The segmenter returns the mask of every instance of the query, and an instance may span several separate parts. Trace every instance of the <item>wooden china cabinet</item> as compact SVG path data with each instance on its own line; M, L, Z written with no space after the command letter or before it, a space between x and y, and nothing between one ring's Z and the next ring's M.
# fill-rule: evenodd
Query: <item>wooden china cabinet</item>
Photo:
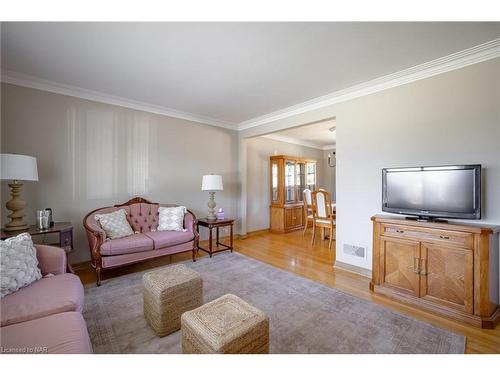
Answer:
M270 231L283 233L303 228L303 209L302 194L303 190L307 188L313 191L316 189L316 161L297 157L282 155L270 156L270 191L271 195L270 216Z

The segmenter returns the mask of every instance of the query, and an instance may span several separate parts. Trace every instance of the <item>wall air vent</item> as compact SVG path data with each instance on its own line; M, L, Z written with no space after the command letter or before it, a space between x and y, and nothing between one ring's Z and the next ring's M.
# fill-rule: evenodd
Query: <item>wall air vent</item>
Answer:
M366 258L365 257L366 252L364 247L357 246L348 244L344 244L343 249L344 254L348 254L349 255L358 257L362 258Z

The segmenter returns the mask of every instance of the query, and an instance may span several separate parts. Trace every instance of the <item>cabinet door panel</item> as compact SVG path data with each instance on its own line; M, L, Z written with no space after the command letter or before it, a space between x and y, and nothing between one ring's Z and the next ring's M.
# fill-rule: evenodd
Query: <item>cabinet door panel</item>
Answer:
M294 221L293 216L294 218L294 213L292 208L285 208L285 229L289 229L294 227Z
M289 208L285 208L285 217L286 229L290 229L302 226L302 207L291 207Z
M417 296L419 295L419 276L417 272L418 264L418 260L420 252L420 243L416 241L401 240L395 238L381 237L381 262L380 266L381 274L381 283L385 286L392 287L404 292Z
M421 250L421 297L437 303L473 314L473 254L471 250L453 247L448 247L426 243L422 243Z
M285 202L296 202L296 196L295 198L296 192L295 181L296 177L295 166L295 162L290 160L285 160L285 177L284 175L285 181Z
M301 207L299 207L294 209L295 224L297 227L301 227L303 224L303 208Z
M307 162L306 165L306 187L312 191L316 190L316 163L314 162Z
M305 163L303 162L298 162L296 165L296 194L297 200L298 202L302 202L302 193L306 186L305 181L306 170Z
M271 160L271 199L272 203L277 203L281 201L279 183L279 161L277 160Z

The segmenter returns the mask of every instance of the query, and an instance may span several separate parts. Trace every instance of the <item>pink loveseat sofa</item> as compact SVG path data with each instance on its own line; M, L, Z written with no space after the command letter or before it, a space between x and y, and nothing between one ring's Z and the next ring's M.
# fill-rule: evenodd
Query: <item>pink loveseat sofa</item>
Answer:
M97 209L88 214L84 219L83 224L86 230L88 239L92 266L96 271L98 287L101 283L103 270L140 262L148 259L185 252L192 252L192 258L195 262L198 246L199 236L195 228L196 218L194 214L188 210L184 218L184 227L187 231L157 231L159 216L159 207L174 207L178 205L152 203L140 197L136 197L123 204ZM125 209L129 223L134 231L134 235L112 240L106 238L106 235L94 215L116 211L121 208Z
M42 245L35 245L40 268L43 278L1 299L0 312L1 321L0 336L0 344L2 353L92 353L92 347L90 342L86 324L82 316L84 293L82 283L76 275L66 272L66 254L64 250L57 247Z

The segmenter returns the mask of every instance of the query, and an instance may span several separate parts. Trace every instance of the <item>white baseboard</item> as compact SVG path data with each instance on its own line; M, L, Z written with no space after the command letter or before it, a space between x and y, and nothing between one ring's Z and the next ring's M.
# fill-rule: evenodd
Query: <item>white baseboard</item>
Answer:
M334 266L332 267L337 268L346 271L358 274L366 277L371 278L372 274L371 270L364 268L338 261L335 261Z

